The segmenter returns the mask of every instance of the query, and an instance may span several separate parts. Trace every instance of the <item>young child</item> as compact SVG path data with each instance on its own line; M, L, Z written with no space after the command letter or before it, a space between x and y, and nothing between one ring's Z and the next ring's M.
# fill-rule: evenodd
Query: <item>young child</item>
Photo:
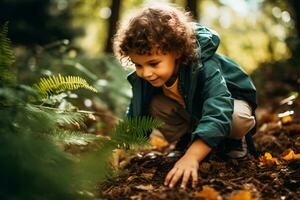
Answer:
M220 40L215 32L194 22L188 14L178 8L163 4L144 7L119 28L114 38L114 53L121 61L131 61L135 66L135 71L129 75L128 79L132 86L133 94L127 115L133 117L150 115L161 120L165 123L159 130L165 139L170 142L178 141L176 146L184 150L184 154L176 163L166 176L164 184L173 188L182 177L181 185L184 189L191 178L193 187L197 184L199 164L213 149L225 146L222 150L229 158L241 158L247 154L245 135L255 127L254 111L256 107L256 90L249 77L236 63L229 58L216 53Z

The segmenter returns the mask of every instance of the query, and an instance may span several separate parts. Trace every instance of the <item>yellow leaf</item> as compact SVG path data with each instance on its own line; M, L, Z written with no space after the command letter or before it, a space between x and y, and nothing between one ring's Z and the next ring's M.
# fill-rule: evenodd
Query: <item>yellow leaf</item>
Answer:
M293 116L289 115L288 116L282 117L281 120L283 124L286 124L293 121Z
M280 163L278 159L277 158L273 158L271 154L267 152L266 151L263 157L262 155L259 159L260 163L259 164L260 167L270 167L276 164L277 165L281 164Z
M282 159L286 160L287 161L296 159L300 159L300 154L295 154L293 150L291 149L289 149L285 151L282 153Z
M220 200L221 198L220 194L214 189L208 186L204 186L202 190L197 192L195 192L195 195L196 199L204 198L206 200Z
M251 193L249 191L245 190L241 191L240 191L230 197L229 200L249 200L253 199L251 197Z
M170 144L167 142L167 141L160 137L156 136L152 136L150 140L150 144L155 147L160 148L166 147L166 146Z

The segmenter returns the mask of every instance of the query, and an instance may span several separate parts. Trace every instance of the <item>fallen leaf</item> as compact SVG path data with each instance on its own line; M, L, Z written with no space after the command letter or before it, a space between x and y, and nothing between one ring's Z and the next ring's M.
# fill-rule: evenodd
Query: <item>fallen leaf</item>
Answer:
M148 185L141 185L135 186L136 189L145 190L146 191L150 191L154 189L154 187L150 184Z
M202 190L200 191L195 192L195 195L196 199L202 199L200 198L207 200L221 200L222 198L219 193L215 189L208 186L204 186Z
M252 198L251 199L251 194L250 192L246 190L241 190L243 191L239 191L231 196L229 199L230 200L251 200Z
M130 199L133 200L142 200L142 195L140 192L139 194L131 196Z
M154 175L154 173L142 173L141 176L147 180L152 179Z
M286 104L290 105L294 103L292 102L295 101L295 100L298 96L299 95L298 92L293 92L290 96L286 98L281 101L280 100L280 105Z
M112 157L110 162L112 166L112 167L117 168L122 168L124 167L129 163L130 159L126 154L125 150L121 149L117 149L113 150L113 152Z
M127 180L129 182L133 181L135 179L139 177L135 175L132 176L128 177Z
M289 150L284 151L281 156L283 157L281 158L287 161L296 159L300 159L300 154L295 154L293 150L291 149L287 149Z
M291 122L293 121L293 117L294 111L292 110L287 111L282 113L279 113L278 116L280 119L282 123L282 124L286 124Z
M293 116L289 115L288 116L282 117L281 120L283 124L285 124L289 123L293 121Z
M156 136L152 136L150 139L150 144L155 147L160 148L162 148L168 146L169 144L167 141L160 137Z
M265 152L264 156L259 157L259 162L260 160L259 165L261 167L272 167L274 165L279 165L280 163L278 159L277 158L273 158L271 154L272 153L266 152Z

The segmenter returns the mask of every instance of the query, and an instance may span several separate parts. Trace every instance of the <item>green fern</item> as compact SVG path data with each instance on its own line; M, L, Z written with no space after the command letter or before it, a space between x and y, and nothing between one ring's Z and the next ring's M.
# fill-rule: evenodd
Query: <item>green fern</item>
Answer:
M10 69L15 60L15 57L13 51L11 47L11 43L9 39L7 38L8 30L8 23L6 23L1 27L0 34L0 81L0 86L2 86L7 85L7 86L11 85L15 85L16 81L16 79L14 73L12 73L11 69Z
M161 122L153 118L149 117L138 117L136 118L127 118L122 122L117 125L114 129L111 135L111 141L115 143L116 146L120 148L121 147L130 148L136 146L143 146L148 145L148 135L154 127L155 129L161 125Z
M64 111L66 112L60 112L57 116L57 121L59 125L63 125L62 126L67 124L72 125L77 125L84 128L85 126L86 128L85 121L87 117L86 115L81 113L75 112L70 112Z
M85 145L98 139L100 139L94 134L90 134L74 131L58 129L56 129L52 134L52 139L57 142L61 142L64 144L71 145L69 144L78 145Z
M43 98L45 98L49 97L49 95L53 94L57 94L67 90L75 90L80 88L84 88L91 91L96 92L98 91L93 87L88 84L85 79L81 78L77 76L61 76L60 74L57 76L51 76L47 78L41 78L40 82L36 84L34 84L34 88L36 88L39 92Z
M72 125L77 125L84 128L86 126L84 122L87 117L87 115L82 113L74 112L61 111L47 108L48 107L38 106L38 107L30 104L26 104L19 108L23 110L23 114L16 117L18 122L18 125L26 127L28 123L29 124L35 124L37 125L31 127L31 128L36 134L40 133L47 134L52 134L51 131L57 127L61 126Z

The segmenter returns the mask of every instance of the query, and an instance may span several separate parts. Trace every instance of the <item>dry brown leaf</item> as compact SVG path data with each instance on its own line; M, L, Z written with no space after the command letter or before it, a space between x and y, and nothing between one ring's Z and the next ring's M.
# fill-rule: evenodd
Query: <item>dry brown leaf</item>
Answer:
M273 158L271 154L272 153L266 152L265 153L263 157L262 155L259 159L260 163L259 161L259 166L262 167L272 167L274 165L279 165L280 163L280 162L277 158Z
M276 122L266 123L264 124L259 128L259 132L276 131L279 131L282 127L282 122L280 121Z
M154 175L154 173L142 173L141 176L147 180L152 179Z
M127 179L128 182L130 182L139 177L135 175L132 176L129 176Z
M124 167L129 163L130 159L126 154L125 150L121 149L117 149L113 150L112 158L110 162L112 166L112 167L117 168L122 168Z
M140 192L139 194L131 196L130 199L133 200L142 200L143 198L142 199L142 195Z
M300 159L300 154L295 154L293 150L291 149L287 149L289 150L284 151L281 156L283 157L281 158L287 161L296 159Z
M167 141L160 137L156 136L152 136L150 139L150 144L155 147L160 148L162 148L168 146L169 144Z
M229 199L230 200L250 200L252 199L251 194L250 192L246 190L241 190L243 191L240 191L232 195Z
M145 190L146 191L150 191L154 189L154 187L150 184L148 185L141 185L135 186L136 189Z
M215 189L208 186L204 186L202 190L200 191L195 192L195 195L196 199L204 198L206 200L221 200L222 198L219 193Z

